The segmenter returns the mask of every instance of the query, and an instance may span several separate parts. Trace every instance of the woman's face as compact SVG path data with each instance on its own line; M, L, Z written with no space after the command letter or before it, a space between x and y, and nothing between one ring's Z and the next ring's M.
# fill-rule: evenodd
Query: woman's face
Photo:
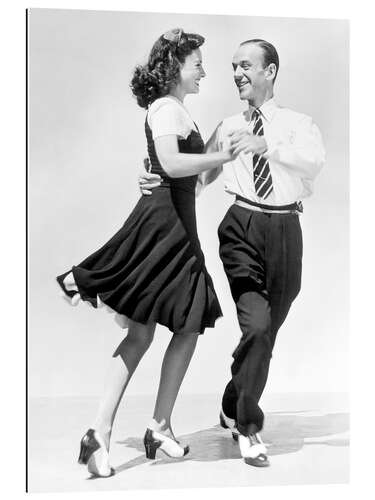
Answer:
M181 67L179 85L181 90L184 94L199 93L199 83L201 78L205 77L205 73L202 64L202 56L199 48L194 50L191 54L187 56L184 63Z

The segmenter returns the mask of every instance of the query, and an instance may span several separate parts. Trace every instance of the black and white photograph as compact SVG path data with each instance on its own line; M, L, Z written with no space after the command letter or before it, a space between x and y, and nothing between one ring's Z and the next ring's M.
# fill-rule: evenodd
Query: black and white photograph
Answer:
M350 481L349 334L349 19L106 10L27 8L27 194L28 198L27 447L28 492L53 493L247 487L274 486L343 485Z

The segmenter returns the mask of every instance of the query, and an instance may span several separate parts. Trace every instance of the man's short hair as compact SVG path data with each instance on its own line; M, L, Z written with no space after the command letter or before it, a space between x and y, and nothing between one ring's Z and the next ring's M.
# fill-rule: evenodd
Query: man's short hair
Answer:
M242 46L248 44L253 44L257 45L262 48L263 52L263 64L265 68L272 63L276 65L276 71L274 81L276 80L277 75L279 67L279 57L276 48L270 43L262 39L251 39L243 42L239 45Z

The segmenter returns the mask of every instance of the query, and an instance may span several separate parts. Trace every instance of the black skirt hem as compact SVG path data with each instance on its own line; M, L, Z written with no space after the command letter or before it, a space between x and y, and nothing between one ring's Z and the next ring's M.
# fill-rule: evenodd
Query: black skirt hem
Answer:
M146 319L132 315L131 311L127 311L124 309L120 311L106 302L106 300L102 298L101 293L97 293L95 297L89 296L79 285L76 280L76 284L78 291L72 290L67 290L63 282L66 276L72 272L74 277L74 266L71 270L66 272L56 278L58 284L66 296L71 299L78 294L83 302L88 302L96 309L98 309L97 296L102 303L113 311L113 313L126 317L128 319L139 323L145 325L149 323L156 323L169 329L174 334L188 334L197 333L202 336L206 328L214 328L217 320L224 316L219 306L217 313L212 315L212 319L204 321L199 328L179 329L174 328L168 321L166 321L158 315L152 315ZM126 325L123 329L129 328Z

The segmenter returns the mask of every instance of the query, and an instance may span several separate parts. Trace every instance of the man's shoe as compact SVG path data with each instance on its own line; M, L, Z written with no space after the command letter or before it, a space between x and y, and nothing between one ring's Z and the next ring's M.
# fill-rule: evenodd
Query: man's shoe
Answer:
M241 455L244 459L244 460L247 465L251 465L257 467L266 467L270 465L267 455L267 449L261 439L259 434L258 433L254 434L250 434L249 436L245 436L239 433L238 440Z

